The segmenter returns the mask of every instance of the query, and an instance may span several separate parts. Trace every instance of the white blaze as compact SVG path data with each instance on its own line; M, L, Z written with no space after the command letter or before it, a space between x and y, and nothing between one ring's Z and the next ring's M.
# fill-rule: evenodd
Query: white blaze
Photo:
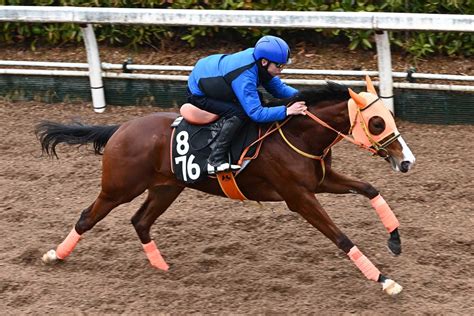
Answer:
M412 152L402 137L400 136L398 140L402 147L402 152L403 156L402 161L406 161L410 163L409 170L413 164L414 164L416 159Z

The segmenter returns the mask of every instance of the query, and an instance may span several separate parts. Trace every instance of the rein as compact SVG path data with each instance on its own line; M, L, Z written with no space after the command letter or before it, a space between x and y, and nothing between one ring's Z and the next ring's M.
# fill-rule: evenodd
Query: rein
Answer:
M278 123L274 123L270 125L270 126L265 133L245 148L241 155L239 160L237 164L242 165L244 157L250 149L253 146L260 142L261 142L267 137L272 134L277 130L279 129L288 122L291 118L292 117L288 117L281 125L278 125ZM277 125L277 127L273 126Z
M284 140L289 146L291 148L299 154L305 157L312 159L319 160L323 160L331 148L342 139L344 139L358 146L359 147L369 151L374 154L377 154L377 150L371 147L369 147L363 144L358 142L351 137L335 129L312 113L306 110L305 114L319 124L333 131L338 134L338 137L327 147L323 150L323 154L318 156L307 153L299 149L295 146L289 142L289 141L285 136L281 128L283 124L281 125L277 122L276 124L278 128L280 134ZM283 122L286 123L290 118ZM353 125L355 122L351 126L351 131Z
M292 144L286 137L283 132L282 127L291 117L284 121L281 125L277 122L276 123L277 128L281 136L288 146L296 152L301 155L307 158L320 161L323 175L318 185L320 185L324 180L326 172L324 159L330 151L332 147L336 144L341 140L344 139L370 152L375 155L379 152L380 149L376 149L365 145L346 135L335 129L312 113L306 110L305 114L313 120L319 124L333 131L338 135L334 141L327 147L323 151L323 155L313 155L305 152L301 150ZM350 131L351 131L356 121L355 119L351 126ZM396 139L392 138L391 142Z
M344 139L358 146L359 147L369 151L374 154L378 153L377 152L376 150L361 143L356 141L356 140L349 136L338 131L328 124L322 120L320 119L312 113L308 111L306 111L306 115L321 125L333 131L339 135L339 140ZM335 143L333 142L332 144L328 146L328 148L332 147ZM355 123L354 121L351 125L351 130Z
M282 138L289 147L302 156L311 159L320 161L323 175L318 185L322 183L325 177L326 172L324 159L330 151L333 146L343 139L347 140L357 146L370 152L374 155L380 155L382 158L385 151L386 154L386 147L400 136L394 134L390 135L380 143L377 142L371 137L364 120L362 120L363 129L372 146L367 146L351 137L337 130L325 122L309 111L305 111L305 115L311 118L312 120L326 128L331 130L338 135L332 143L324 149L322 155L314 155L306 152L298 148L289 141L285 135L282 128L293 116L289 117L281 123L276 122L270 126L266 132L260 137L248 146L241 155L238 163L242 165L243 158L249 149L254 145L264 140L264 139L278 130L278 131ZM350 134L357 121L357 116L362 115L360 109L357 110L357 115L351 125L349 132ZM377 99L366 107L367 108L378 100ZM391 97L383 97L387 99Z

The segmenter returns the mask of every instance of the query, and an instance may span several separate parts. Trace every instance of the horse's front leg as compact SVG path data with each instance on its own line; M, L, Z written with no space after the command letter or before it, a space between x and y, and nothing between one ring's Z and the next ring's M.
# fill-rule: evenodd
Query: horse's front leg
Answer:
M298 188L301 190L287 190L286 194L282 194L285 198L286 203L291 210L298 213L338 246L342 250L346 253L353 262L368 279L381 283L384 291L390 295L396 295L401 292L402 288L399 284L381 274L380 272L370 260L358 249L346 235L341 232L322 207L312 192L307 191L302 188Z
M326 176L320 187L320 191L323 192L338 194L354 193L361 194L370 199L372 207L373 207L387 230L390 234L390 236L387 243L388 247L392 254L397 255L401 254L401 242L398 229L399 225L399 222L395 215L388 204L376 189L371 184L353 179L335 172L332 169Z

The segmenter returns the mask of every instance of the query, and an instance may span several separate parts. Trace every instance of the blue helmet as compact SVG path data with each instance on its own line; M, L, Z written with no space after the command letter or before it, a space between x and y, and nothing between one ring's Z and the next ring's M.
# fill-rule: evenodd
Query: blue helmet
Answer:
M288 63L290 56L290 50L288 44L282 39L278 37L267 35L258 40L255 46L254 51L254 55L257 60L264 58L270 61L275 63L284 64Z

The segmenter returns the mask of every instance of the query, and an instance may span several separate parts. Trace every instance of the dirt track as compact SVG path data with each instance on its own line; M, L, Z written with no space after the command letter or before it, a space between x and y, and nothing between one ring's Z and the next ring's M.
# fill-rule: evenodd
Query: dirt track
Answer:
M472 243L473 239L474 169L471 139L474 134L474 126L435 126L398 122L400 130L417 157L417 164L410 174L394 174L386 162L370 158L368 154L347 144L338 144L334 152L334 168L354 177L367 180L380 190L401 221L403 253L400 257L391 257L385 247L387 234L367 200L360 196L320 195L320 200L336 223L383 272L404 286L404 291L396 300L383 294L378 284L366 280L345 255L328 240L297 215L288 211L283 203L266 203L264 208L186 190L152 228L154 238L171 267L167 273L151 269L129 220L145 196L116 209L85 236L69 259L63 264L48 266L41 264L41 255L61 242L77 220L81 211L95 199L100 183L100 156L94 156L88 148L59 147L60 160L41 157L39 144L33 133L34 125L43 119L66 122L77 117L89 123L115 124L156 110L144 107L112 108L102 115L95 115L89 105L48 105L33 103L9 103L0 101L0 189L0 308L3 314L125 313L144 314L163 312L180 314L203 313L276 314L340 313L413 314L474 314L473 283L474 264Z

